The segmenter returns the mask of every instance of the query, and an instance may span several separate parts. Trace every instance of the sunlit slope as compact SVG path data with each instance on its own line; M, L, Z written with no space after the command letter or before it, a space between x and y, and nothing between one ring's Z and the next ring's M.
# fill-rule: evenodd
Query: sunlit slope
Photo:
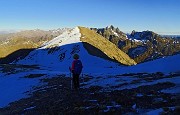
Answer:
M21 49L33 49L38 47L39 45L40 47L40 43L36 43L29 40L27 40L23 38L14 38L6 42L0 44L0 58L6 57L7 56L11 54L16 51L17 51Z
M87 44L89 44L93 46L103 52L106 56L112 60L119 62L125 65L134 65L137 63L132 59L125 53L118 48L116 48L118 47L100 35L93 31L87 28L83 27L79 27L81 35L81 36L80 40L84 43L85 43L84 47L86 48L89 53L94 55L98 55L97 52L89 48Z

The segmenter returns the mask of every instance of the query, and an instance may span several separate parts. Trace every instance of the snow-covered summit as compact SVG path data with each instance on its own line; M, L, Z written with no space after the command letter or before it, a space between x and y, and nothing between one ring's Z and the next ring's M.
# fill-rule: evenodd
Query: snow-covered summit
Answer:
M44 43L41 48L41 49L54 47L57 46L61 46L69 44L81 42L80 39L81 33L79 31L78 27L75 28L70 30L67 30L57 37L48 42Z

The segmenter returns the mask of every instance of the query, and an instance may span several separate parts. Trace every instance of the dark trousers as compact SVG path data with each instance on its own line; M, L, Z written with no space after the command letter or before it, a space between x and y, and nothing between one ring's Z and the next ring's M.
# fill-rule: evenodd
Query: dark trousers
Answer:
M79 74L73 74L73 78L74 88L77 89L80 87L79 80Z

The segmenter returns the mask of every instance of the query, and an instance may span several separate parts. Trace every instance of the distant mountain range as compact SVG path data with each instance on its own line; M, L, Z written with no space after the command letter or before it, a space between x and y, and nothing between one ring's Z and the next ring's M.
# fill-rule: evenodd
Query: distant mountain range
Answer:
M166 37L176 39L180 39L180 35L161 35L162 37Z
M180 52L180 48L179 39L173 39L167 36L161 36L151 31L137 32L133 30L131 34L126 34L113 26L102 28L90 28L90 29L83 27L79 27L81 35L81 40L83 43L83 47L87 50L89 54L117 62L127 65L132 65L134 64L152 60L166 56L173 55ZM62 29L52 30L46 31L37 29L35 30L30 30L18 32L17 33L5 34L0 35L0 63L8 63L12 62L18 58L22 59L35 49L41 48L44 44L49 42L54 39L63 39L59 37L68 32L70 34L73 29L67 28ZM56 50L57 44L55 44L49 47L49 52L53 52ZM133 59L134 61L130 60Z
M146 61L153 60L161 57L175 54L180 52L180 40L178 39L173 39L169 37L163 37L151 31L149 31L137 32L133 30L131 34L128 35L119 30L119 28L115 28L115 27L111 25L111 26L104 28L91 28L91 30L93 30L107 39L113 43L119 48L126 53L133 59L138 63L140 63Z
M21 30L0 30L0 36L1 34L5 34L16 33L20 31Z
M16 33L4 34L0 35L0 58L5 57L17 50L21 49L32 49L37 48L43 44L43 43L48 41L58 36L64 32L65 30L69 30L69 28L65 28L61 29L53 30L46 31L37 29L35 30L31 30L21 31ZM28 50L30 51L32 50Z

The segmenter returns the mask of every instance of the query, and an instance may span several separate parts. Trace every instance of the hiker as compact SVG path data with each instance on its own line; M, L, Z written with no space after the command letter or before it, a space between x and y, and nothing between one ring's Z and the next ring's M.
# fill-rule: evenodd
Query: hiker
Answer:
M78 54L74 54L73 58L74 58L73 62L72 63L71 71L73 75L73 79L74 87L76 90L80 87L79 81L79 77L82 71L82 67L83 68L81 60L79 60L79 55Z

